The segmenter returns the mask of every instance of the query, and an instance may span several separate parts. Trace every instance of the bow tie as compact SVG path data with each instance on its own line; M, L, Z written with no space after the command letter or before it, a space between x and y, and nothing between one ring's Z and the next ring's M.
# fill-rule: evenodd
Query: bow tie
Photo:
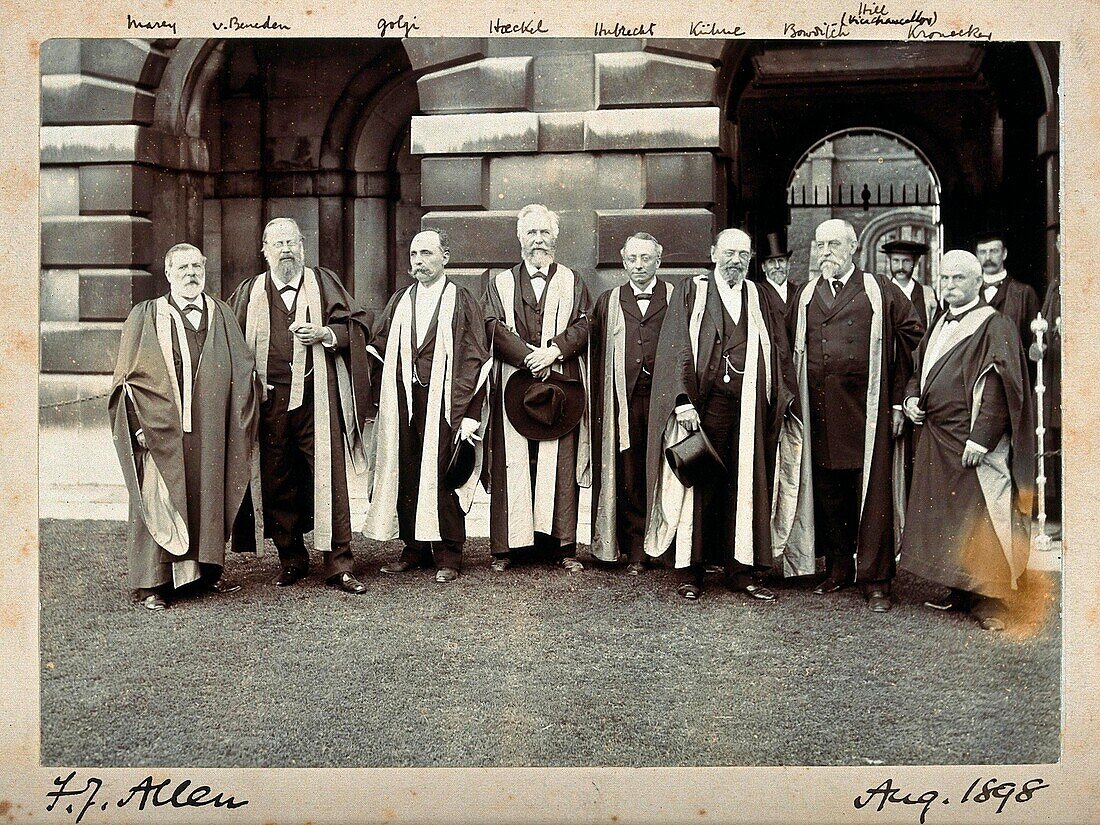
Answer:
M537 271L530 276L532 280L539 279L546 280L546 274L540 271Z
M290 292L291 293L295 293L298 291L298 287L294 285L288 284L279 288L279 293L281 294Z
M964 317L972 311L972 308L959 313L948 312L946 316L946 322L949 323L959 322Z
M635 296L638 301L644 300L648 301L652 299L653 292L643 293L637 293Z
M183 308L183 312L188 313L193 311L202 312L202 307L197 304L188 304Z

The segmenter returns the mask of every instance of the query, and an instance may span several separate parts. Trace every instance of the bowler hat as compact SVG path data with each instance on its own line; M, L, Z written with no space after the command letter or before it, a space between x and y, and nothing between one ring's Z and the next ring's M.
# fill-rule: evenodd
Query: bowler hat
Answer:
M893 254L909 254L915 259L920 257L928 252L929 248L927 244L921 242L910 240L899 240L886 241L881 247L881 251L888 255Z
M515 429L526 438L533 440L552 440L560 438L578 426L586 403L584 389L580 381L554 372L541 381L529 372L517 372L511 376L505 388L504 401L506 414Z
M779 257L789 258L792 253L787 247L786 240L783 233L775 232L767 233L765 243L766 248L758 258L762 261L770 258Z
M675 444L665 448L665 457L670 467L683 485L689 488L709 475L719 474L724 476L727 472L724 464L701 428Z
M452 448L451 453L443 479L446 489L455 490L466 484L474 471L475 461L475 448L472 442L465 439L459 438Z

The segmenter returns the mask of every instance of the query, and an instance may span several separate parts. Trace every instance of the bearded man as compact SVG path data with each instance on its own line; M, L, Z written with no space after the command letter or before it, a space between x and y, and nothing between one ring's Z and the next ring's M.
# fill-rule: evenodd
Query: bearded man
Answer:
M281 571L274 583L280 587L291 586L306 575L310 564L303 534L314 530L313 547L322 553L324 577L329 584L351 594L362 594L366 588L352 575L351 532L345 453L360 462L364 460L363 430L369 411L369 376L366 345L371 318L359 308L331 270L306 267L302 233L294 220L277 217L264 228L262 249L269 271L246 279L229 299L256 359L256 369L264 391L259 432L259 460L254 472L253 489L262 488L264 534L272 539L280 555ZM245 523L239 532L246 533L256 528Z
M129 580L137 601L149 610L165 610L172 592L194 582L202 582L211 592L226 593L240 589L221 578L226 544L251 477L251 453L256 427L256 394L253 358L230 306L204 293L206 260L199 249L186 243L170 247L164 259L169 294L138 303L124 324L109 406L116 448L130 496Z

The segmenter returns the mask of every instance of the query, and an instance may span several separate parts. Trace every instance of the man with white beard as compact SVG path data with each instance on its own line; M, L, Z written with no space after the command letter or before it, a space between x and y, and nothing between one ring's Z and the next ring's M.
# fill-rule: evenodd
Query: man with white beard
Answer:
M259 434L259 467L255 473L262 488L263 534L271 538L278 549L282 569L274 584L281 587L292 585L308 573L309 561L303 533L314 530L314 548L322 553L326 582L348 593L361 594L366 588L352 575L351 530L344 444L354 459L364 460L363 430L369 410L369 370L367 350L370 320L329 269L305 267L303 237L295 220L277 217L264 228L262 249L269 271L246 279L229 299L256 359L256 369L263 389Z
M890 610L890 584L896 570L891 473L895 438L902 430L904 419L901 406L912 367L912 353L924 332L910 300L887 278L859 270L853 263L858 241L852 224L833 218L816 227L814 246L822 273L802 286L788 322L792 329L792 345L802 407L801 419L810 430L804 442L796 505L785 552L799 560L797 572L813 572L804 562L815 554L825 556L827 574L814 593L831 594L858 581L873 612Z

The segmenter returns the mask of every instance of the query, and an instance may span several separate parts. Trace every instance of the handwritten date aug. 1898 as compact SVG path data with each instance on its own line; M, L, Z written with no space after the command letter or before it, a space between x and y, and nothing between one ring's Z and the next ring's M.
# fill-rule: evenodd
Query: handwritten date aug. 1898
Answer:
M194 785L187 779L177 782L167 779L155 783L151 775L124 791L117 800L111 802L98 800L97 795L103 787L103 782L99 777L90 776L81 788L75 781L76 771L72 771L68 776L54 778L54 788L45 794L50 801L46 808L46 812L53 812L63 798L68 800L62 809L68 814L76 814L75 823L79 823L87 812L96 808L105 811L110 807L134 807L138 810L168 806L172 808L194 808L211 807L232 810L248 805L248 800L228 796L205 785Z
M958 800L958 804L976 803L980 805L992 801L996 803L995 813L1000 814L1009 802L1022 803L1030 801L1036 792L1049 786L1040 778L1031 779L1020 785L1014 782L999 782L995 777L985 781L979 776L966 790ZM923 825L934 803L938 802L943 805L950 805L953 801L941 791L929 789L916 796L894 785L893 780L889 778L873 788L869 788L854 799L853 804L856 809L862 809L877 802L876 812L882 812L887 804L899 804L905 806L921 806L919 822Z

